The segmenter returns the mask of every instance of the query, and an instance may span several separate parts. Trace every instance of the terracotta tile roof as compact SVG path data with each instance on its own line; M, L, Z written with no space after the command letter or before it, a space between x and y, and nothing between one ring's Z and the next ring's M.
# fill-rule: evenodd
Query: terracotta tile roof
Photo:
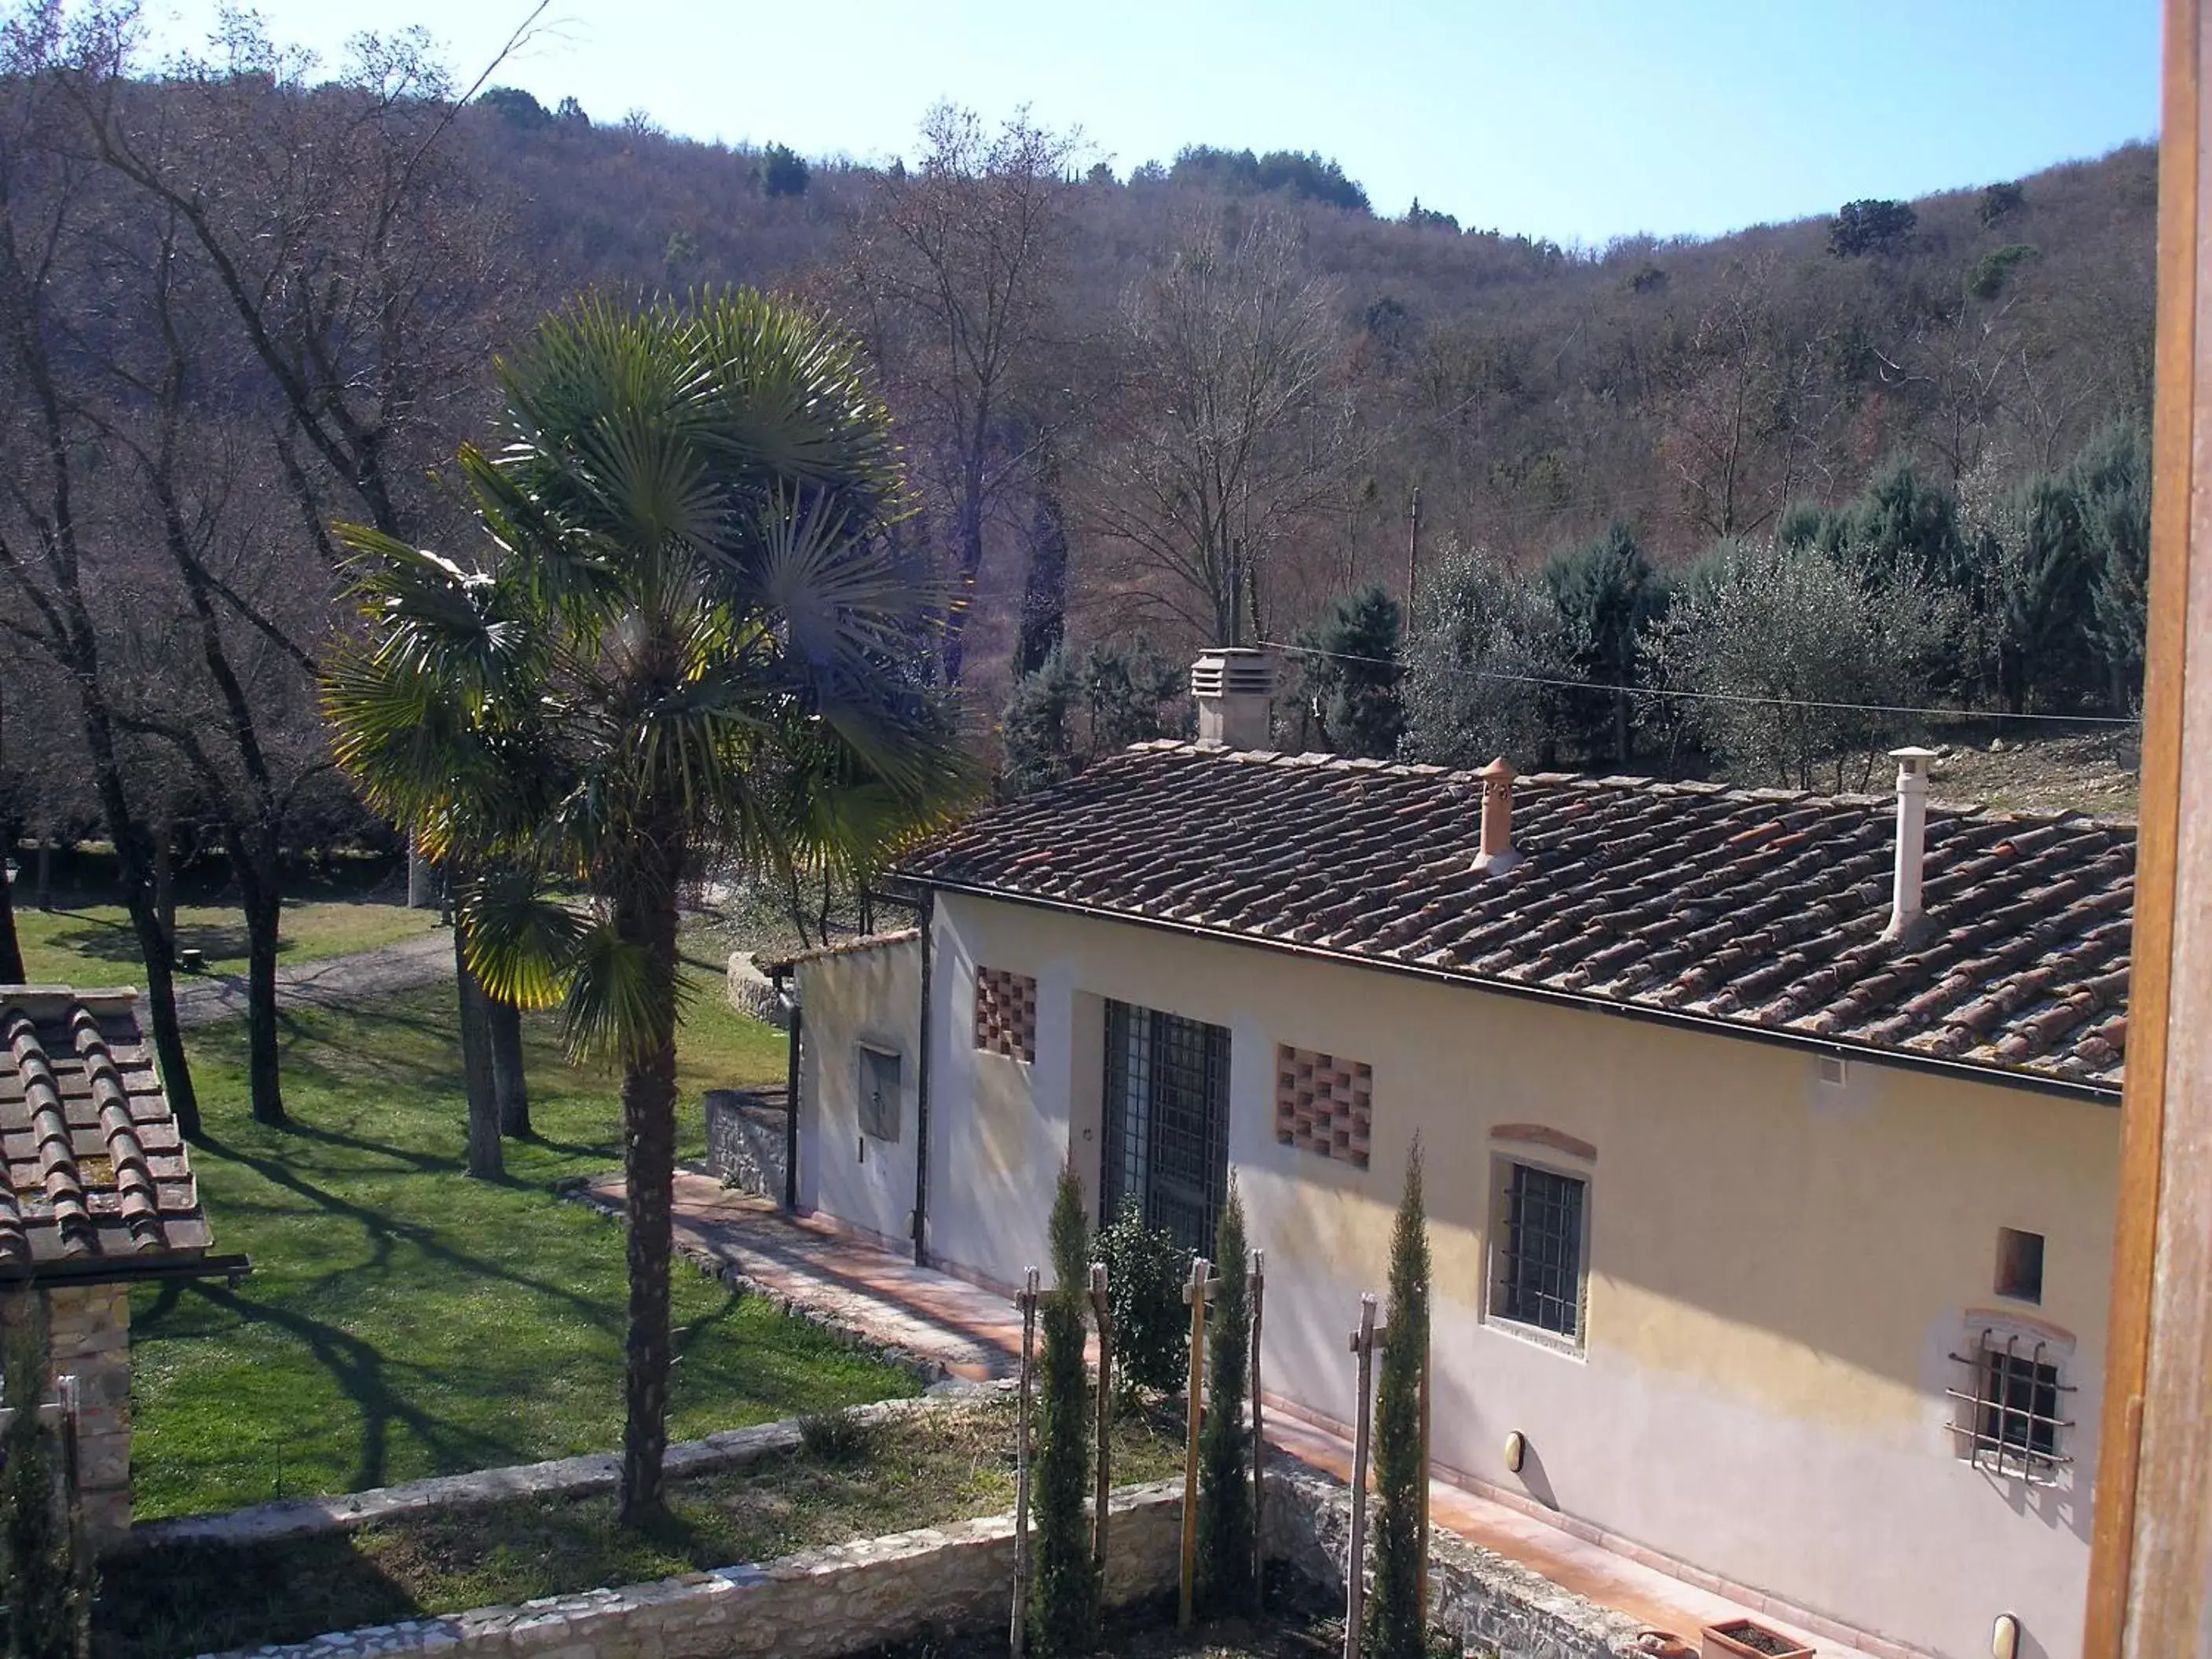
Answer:
M1513 842L1526 860L1502 875L1477 872L1481 785L1470 772L1164 744L1139 745L1048 790L987 811L907 861L903 873L922 883L1003 894L1539 994L1563 994L1666 1018L1718 1022L1765 1036L1883 1051L2112 1093L2123 1077L2135 845L2134 826L2075 817L2013 815L1930 802L1926 824L1925 927L1905 944L1886 940L1894 845L1893 799L1556 775L1526 776L1515 786Z
M865 952L918 939L919 928L908 928L860 935L762 961L758 965L763 972L775 972L811 962Z
M135 994L127 990L77 992L58 987L0 987L0 1146L7 1177L0 1188L0 1269L204 1254L211 1240L187 1157L137 1016Z

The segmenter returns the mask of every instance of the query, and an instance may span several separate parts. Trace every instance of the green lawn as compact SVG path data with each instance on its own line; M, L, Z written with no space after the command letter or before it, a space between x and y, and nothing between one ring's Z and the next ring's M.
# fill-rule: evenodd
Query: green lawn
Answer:
M534 1140L509 1144L506 1184L472 1183L461 1174L463 1109L447 987L285 1016L287 1103L295 1122L282 1132L254 1125L246 1113L242 1024L233 1021L192 1035L194 1062L212 1142L193 1154L219 1251L249 1253L256 1270L234 1293L220 1284L141 1289L134 1297L134 1470L138 1516L151 1518L617 1447L619 1439L624 1266L618 1225L550 1194L555 1180L619 1163L613 1079L562 1064L544 1022L530 1026ZM679 1263L674 1308L679 1334L670 1428L674 1437L915 1391L913 1381ZM699 1151L701 1090L782 1078L784 1036L729 1010L708 988L691 1007L682 1043L685 1155Z
M93 985L141 984L143 977L137 940L122 906L101 903L44 912L20 904L15 915L27 975L33 982ZM287 905L280 924L280 962L295 964L375 948L425 933L436 925L435 911L365 901L318 901ZM241 913L233 907L179 906L176 943L205 951L210 972L244 973L247 942Z

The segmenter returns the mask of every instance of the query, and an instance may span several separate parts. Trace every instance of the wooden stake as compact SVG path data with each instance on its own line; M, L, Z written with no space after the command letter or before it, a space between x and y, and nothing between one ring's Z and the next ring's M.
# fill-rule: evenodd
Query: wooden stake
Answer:
M1181 1572L1178 1627L1188 1629L1194 1622L1199 1462L1205 1355L1204 1351L1206 1312L1209 1294L1218 1286L1219 1279L1210 1277L1210 1263L1203 1257L1194 1258L1183 1298L1192 1310L1187 1399L1187 1436L1185 1482L1182 1528Z
M1356 1425L1351 1480L1352 1514L1346 1565L1346 1613L1343 1659L1360 1659L1364 1595L1364 1570L1373 1355L1383 1340L1384 1330L1376 1323L1376 1297L1370 1292L1361 1295L1360 1324L1350 1339L1351 1350L1357 1358L1357 1390Z
M1419 1504L1417 1551L1417 1595L1424 1622L1428 1617L1431 1491L1431 1360L1432 1349L1425 1345L1421 1365L1419 1402Z
M1017 1495L1014 1589L1009 1632L1010 1651L1018 1659L1024 1653L1030 1571L1029 1526L1030 1406L1034 1342L1038 1299L1039 1270L1033 1266L1026 1270L1024 1288L1014 1299L1023 1316L1023 1334L1019 1360L1017 1423Z
M1255 1249L1250 1252L1249 1278L1251 1312L1251 1330L1249 1352L1251 1442L1253 1463L1254 1597L1255 1611L1263 1606L1266 1555L1263 1509L1265 1489L1265 1452L1261 1365L1261 1347L1265 1279L1263 1251Z
M1099 1353L1096 1405L1096 1475L1094 1508L1094 1566L1103 1578L1106 1563L1108 1525L1111 1487L1110 1447L1112 1420L1111 1388L1113 1325L1109 1304L1108 1268L1103 1264L1093 1264L1091 1270L1091 1294L1098 1334Z

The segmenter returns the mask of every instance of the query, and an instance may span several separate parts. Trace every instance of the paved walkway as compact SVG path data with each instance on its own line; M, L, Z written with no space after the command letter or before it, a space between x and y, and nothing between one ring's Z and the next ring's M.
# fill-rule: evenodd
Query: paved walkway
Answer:
M453 946L451 933L441 927L427 934L372 950L288 966L280 964L276 979L279 1007L316 1006L433 983L453 973ZM247 1007L246 980L241 974L202 978L179 976L175 998L179 1024L186 1027L204 1026L246 1013Z
M732 1269L775 1297L823 1319L942 1365L953 1375L981 1382L1012 1376L1019 1350L1020 1317L1006 1296L928 1268L810 1218L787 1218L767 1200L722 1188L714 1177L688 1169L677 1174L674 1224L679 1249ZM1512 1559L1570 1591L1660 1629L1680 1632L1694 1644L1701 1626L1748 1615L1815 1647L1824 1659L1890 1659L1899 1650L1854 1648L1792 1622L1758 1601L1729 1600L1613 1547L1577 1535L1556 1524L1439 1480L1431 1489L1432 1521L1472 1544ZM1278 1450L1342 1480L1349 1477L1351 1449L1341 1437L1278 1413L1267 1419L1267 1440ZM618 1176L590 1182L588 1195L602 1207L619 1210L623 1186Z

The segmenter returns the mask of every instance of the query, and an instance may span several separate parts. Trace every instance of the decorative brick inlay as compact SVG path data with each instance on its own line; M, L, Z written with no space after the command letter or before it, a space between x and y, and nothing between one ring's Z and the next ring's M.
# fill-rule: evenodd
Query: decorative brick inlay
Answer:
M1036 1059L1036 981L1032 977L1005 970L979 966L976 971L974 1044L978 1050L999 1054L1033 1063Z
M1371 1066L1329 1054L1278 1045L1276 1121L1277 1140L1364 1169L1369 1166L1371 1123Z

